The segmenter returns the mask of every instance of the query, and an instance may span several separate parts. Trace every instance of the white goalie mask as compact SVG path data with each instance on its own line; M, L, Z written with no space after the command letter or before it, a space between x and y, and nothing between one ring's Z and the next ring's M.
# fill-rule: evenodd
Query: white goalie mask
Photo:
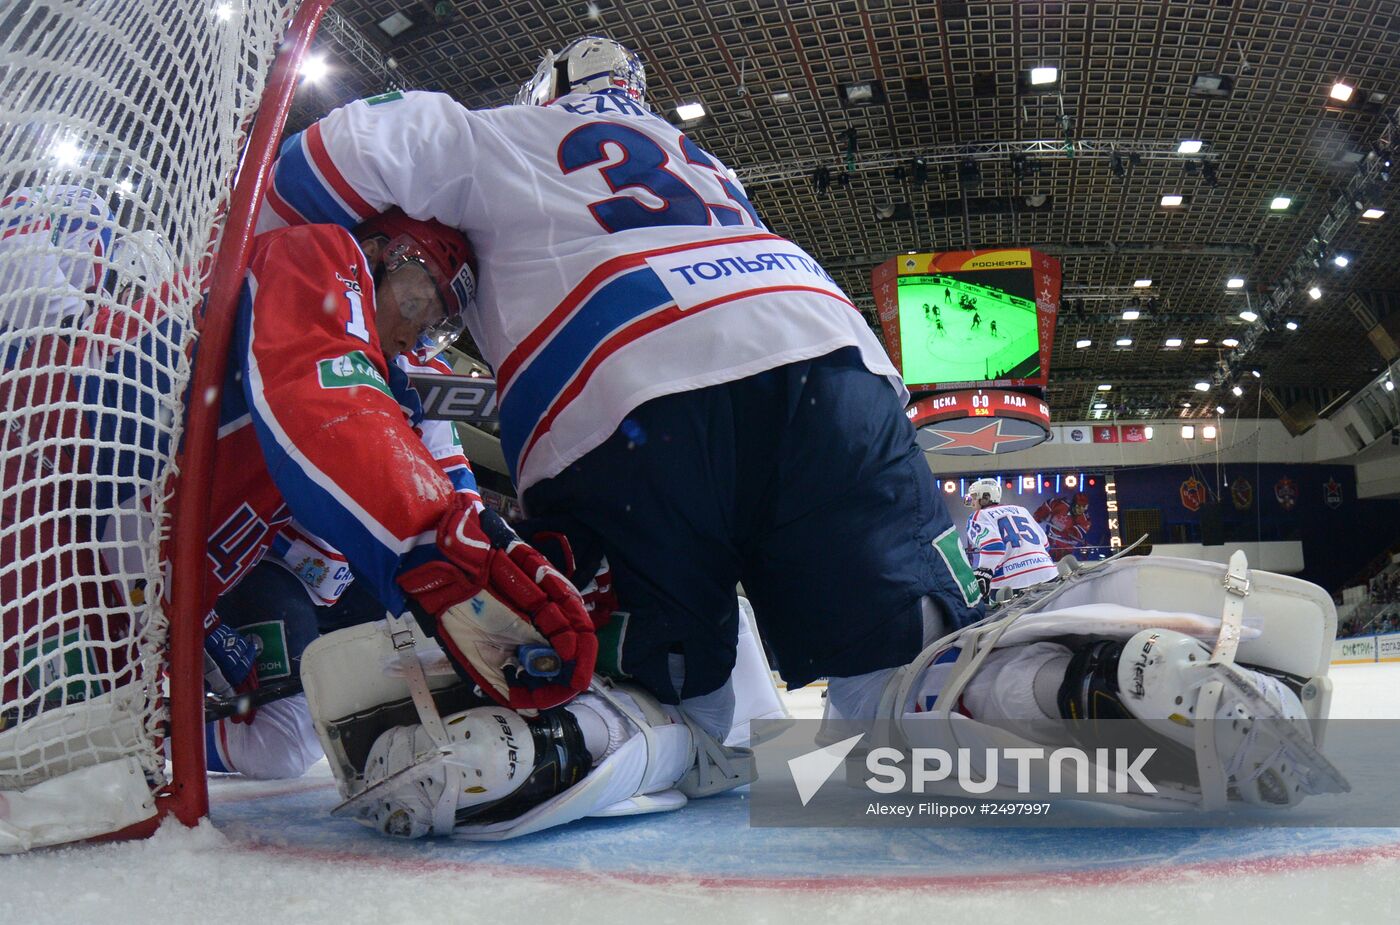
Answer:
M547 52L529 81L521 86L514 101L518 105L544 106L567 94L580 91L595 92L608 89L620 90L637 103L645 106L646 79L641 56L614 41L605 37L589 36L573 41L558 53Z
M999 480L985 478L974 481L969 488L964 500L967 507L974 508L979 508L983 499L989 500L994 504L999 504L1002 496L1002 488Z
M112 246L109 258L110 267L118 273L116 288L119 294L130 285L138 286L144 289L151 289L171 279L175 272L175 260L166 239L158 232L151 230L142 230L117 238Z

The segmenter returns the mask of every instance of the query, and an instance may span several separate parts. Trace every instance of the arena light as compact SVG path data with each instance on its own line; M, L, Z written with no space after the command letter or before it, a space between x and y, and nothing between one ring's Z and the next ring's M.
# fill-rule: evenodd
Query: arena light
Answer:
M77 165L83 156L83 151L75 141L70 138L63 138L56 141L49 153L59 167L72 167Z
M1338 253L1334 256L1332 261L1337 268L1346 268L1350 262L1350 258L1346 255Z
M697 101L679 104L674 111L679 121L686 122L692 122L704 117L706 113L705 108L702 103Z
M1221 340L1221 345L1228 348L1238 347L1240 343L1238 339L1232 337L1228 337Z
M229 21L233 14L233 7L231 3L225 2L217 4L213 10L215 17L221 21Z
M1064 477L1064 485L1069 488L1076 488L1078 485L1078 477L1074 474L1069 474Z
M1161 207L1180 207L1183 203L1184 199L1181 194L1163 194L1159 200Z
M300 73L307 82L314 83L326 77L331 69L323 55L314 55L306 58L301 65Z
M1030 83L1035 86L1040 86L1053 83L1058 79L1058 71L1056 67L1052 66L1033 67L1029 73Z
M1116 346L1121 347L1131 347L1134 341L1130 338L1120 338L1115 341Z
M1143 428L1144 439L1151 441L1154 436L1154 428L1152 425L1148 425Z
M1201 140L1190 139L1180 141L1177 149L1177 153L1187 155L1199 153L1202 149L1203 144Z
M118 190L124 194L131 194L134 190L134 185L132 179L123 179L118 184Z
M1226 282L1227 289L1239 289L1243 288L1245 284L1245 280L1240 277L1231 277Z
M1201 346L1205 345L1209 343L1209 338L1195 338L1193 342L1195 346Z
M1257 369L1251 369L1250 373L1252 377L1257 379L1261 378L1261 371Z
M1097 385L1097 391L1103 392L1105 391L1109 391L1112 389L1112 385L1107 383Z
M1199 381L1194 383L1193 387L1196 391L1205 392L1209 391L1211 387L1210 383L1206 381Z
M1315 301L1322 299L1323 293L1319 286L1313 285L1307 291L1311 299Z
M1394 390L1395 386L1393 380L1387 379L1384 384L1385 390L1389 392Z
M1218 415L1223 415L1227 412L1223 405L1216 405L1216 411Z
M1148 278L1139 278L1134 281L1133 286L1136 288L1147 288L1152 286L1152 279Z
M1340 102L1348 102L1354 93L1355 87L1341 80L1337 80L1332 85L1329 92L1330 98Z
M1218 431L1214 425L1205 425L1202 429L1201 434L1202 438L1206 440L1215 440Z
M1091 339L1080 339L1075 342L1076 349L1082 349L1090 347L1092 343Z
M1166 339L1164 343L1166 348L1178 348L1182 346L1183 342L1182 338L1176 337L1171 337Z
M1122 316L1122 320L1127 321L1132 321L1140 319L1140 311L1136 309L1128 309L1123 311Z
M377 27L391 39L396 38L404 32L413 27L414 22L404 11L397 11L377 22Z
M1190 440L1195 438L1195 429L1194 425L1181 425L1181 435L1182 439Z
M1107 403L1103 402L1094 402L1092 405L1093 410L1106 410L1108 407Z
M1386 214L1385 210L1374 207L1368 207L1361 214L1361 219L1374 221L1380 219Z
M1247 309L1239 312L1238 317L1247 322L1252 323L1258 320L1258 314L1251 310Z
M945 493L949 494L953 494L957 492L958 486L956 482L952 480L946 480L943 486Z
M1292 205L1293 199L1288 196L1280 195L1273 198L1270 205L1270 209L1274 211L1287 211Z
M1289 331L1297 331L1299 327L1298 321L1290 319L1285 322L1285 328Z
M1234 385L1231 390L1232 394L1236 397L1241 397L1243 394L1243 388L1238 385Z

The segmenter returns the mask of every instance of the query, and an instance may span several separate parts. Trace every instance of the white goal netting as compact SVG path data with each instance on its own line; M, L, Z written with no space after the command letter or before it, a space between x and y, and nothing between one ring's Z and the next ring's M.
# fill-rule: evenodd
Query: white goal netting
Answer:
M175 455L181 439L201 276L207 270L245 140L274 56L298 0L12 0L0 4L0 474L0 615L3 619L3 662L0 666L0 852L122 828L154 813L153 794L167 783L162 685L169 571L161 550L170 525ZM100 819L50 823L35 816L46 786L63 776L111 792L120 806Z

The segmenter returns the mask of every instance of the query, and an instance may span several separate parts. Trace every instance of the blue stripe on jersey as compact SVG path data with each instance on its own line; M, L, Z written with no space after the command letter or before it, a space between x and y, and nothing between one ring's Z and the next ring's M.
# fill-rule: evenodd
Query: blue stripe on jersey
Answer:
M253 384L251 358L252 298L246 284L240 295L240 304L235 333L239 363L251 416L268 468L281 495L291 508L298 522L315 536L326 538L349 560L357 576L368 581L378 599L396 614L406 609L404 596L394 579L400 567L399 554L379 541L370 529L303 468L304 456L289 453L263 415L263 410L250 394Z
M468 491L479 493L478 485L470 466L462 465L453 467L445 472L455 491L460 493Z
M305 218L309 224L335 224L350 230L360 223L358 218L343 208L311 167L302 132L291 137L282 145L272 179L278 195Z
M1004 541L997 541L986 543L976 549L979 552L1004 552L1006 548Z
M219 747L218 735L219 721L205 724L206 736L206 750L207 770L212 772L227 773L232 773L232 769L224 765Z
M87 431L99 444L93 459L93 472L102 476L95 483L93 505L99 509L111 508L135 494L143 484L153 483L158 465L172 456L169 424L162 426L161 410L174 390L170 370L176 369L180 326L168 317L143 336L114 350L102 373L83 375L80 385Z
M503 450L513 478L518 476L519 455L539 422L559 394L584 364L590 354L605 340L640 316L674 301L659 277L646 266L612 280L593 293L545 346L516 375L501 403L499 417Z
M518 372L508 389L500 408L501 443L512 477L518 476L519 455L539 422L559 394L601 343L640 316L673 301L662 280L646 266L611 280L589 297L545 346Z

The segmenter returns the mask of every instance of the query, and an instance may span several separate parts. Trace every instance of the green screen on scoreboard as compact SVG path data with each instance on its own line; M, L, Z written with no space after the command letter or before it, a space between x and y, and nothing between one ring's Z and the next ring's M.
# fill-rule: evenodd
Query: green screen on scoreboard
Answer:
M1030 267L902 275L897 280L900 348L904 381L912 387L987 380L1034 378L1040 374L1039 322Z

